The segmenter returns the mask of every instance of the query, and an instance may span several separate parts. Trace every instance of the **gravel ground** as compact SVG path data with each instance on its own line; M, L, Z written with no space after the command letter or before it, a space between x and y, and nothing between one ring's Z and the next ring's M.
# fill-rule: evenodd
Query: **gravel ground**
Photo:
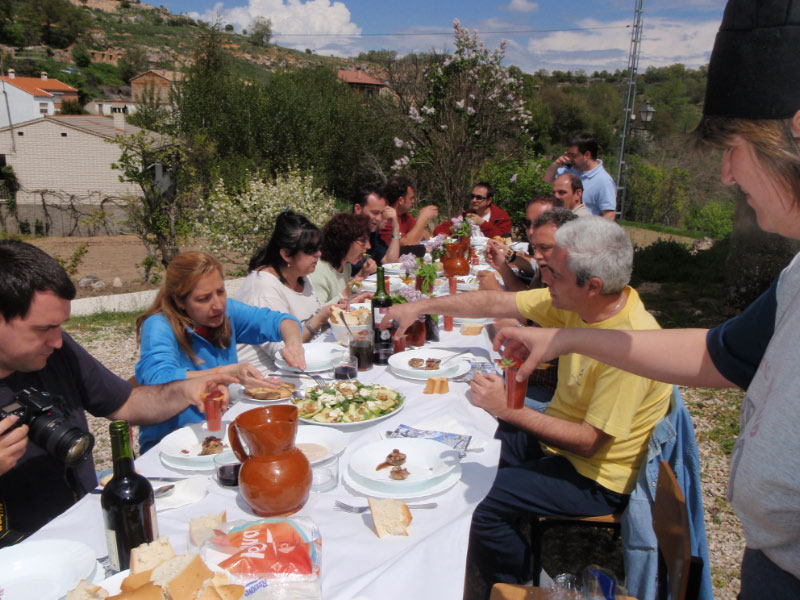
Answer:
M717 433L721 416L737 410L743 394L682 387L683 397L693 417L700 452L706 528L716 597L721 599L734 598L739 590L739 566L744 546L744 540L741 525L727 502L728 457ZM619 572L622 568L618 545L605 531L589 529L564 529L553 529L545 544L545 550L549 557L545 567L549 573L571 572L578 573L588 564L597 563ZM74 338L113 372L125 378L132 376L138 353L132 325L107 327L68 324L67 329ZM88 416L91 429L97 440L94 453L97 469L102 470L111 467L111 455L108 433L108 421ZM474 591L480 586L471 572L467 580L467 587Z

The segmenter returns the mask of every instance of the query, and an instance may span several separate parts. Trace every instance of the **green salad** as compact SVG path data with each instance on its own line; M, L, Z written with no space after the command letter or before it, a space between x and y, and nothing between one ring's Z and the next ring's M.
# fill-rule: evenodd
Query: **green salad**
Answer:
M324 388L316 387L306 389L305 398L291 400L297 406L300 418L325 423L351 423L371 420L393 412L400 408L404 401L404 395L378 384L365 384L355 380L332 383Z

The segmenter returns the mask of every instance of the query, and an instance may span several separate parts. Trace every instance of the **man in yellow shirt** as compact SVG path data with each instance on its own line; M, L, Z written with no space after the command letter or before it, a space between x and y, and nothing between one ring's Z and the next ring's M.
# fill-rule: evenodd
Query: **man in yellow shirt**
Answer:
M507 409L503 379L495 375L476 375L471 384L472 402L498 418L497 438L502 441L500 468L492 488L473 516L469 550L487 582L521 583L532 578L529 549L516 521L523 515L591 516L623 511L635 484L639 465L645 456L651 430L668 410L671 386L630 374L575 353L560 358L556 393L543 414L529 408ZM566 223L555 233L555 246L541 277L548 288L518 292L481 291L393 306L384 321L397 320L399 336L418 314L441 314L466 317L524 317L544 326L631 330L660 328L655 320L645 309L635 290L628 286L634 250L622 227L600 217L587 217Z

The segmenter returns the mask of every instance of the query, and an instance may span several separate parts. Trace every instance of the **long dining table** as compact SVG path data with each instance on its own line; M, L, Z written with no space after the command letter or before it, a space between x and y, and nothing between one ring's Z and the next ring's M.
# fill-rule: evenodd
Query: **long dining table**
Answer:
M417 598L455 599L463 596L469 529L474 508L487 494L496 476L501 446L493 437L497 422L489 414L470 403L468 381L449 381L449 393L424 395L425 381L398 377L386 366L375 365L371 370L359 372L359 380L368 383L380 383L404 393L406 399L403 408L388 418L374 423L368 422L343 429L349 438L347 447L341 456L338 486L326 492L309 494L308 502L296 515L310 517L319 529L322 541L321 589L324 600L383 600ZM341 474L347 467L350 455L361 446L381 439L381 435L402 424L422 429L435 429L472 435L472 442L462 461L462 477L455 486L435 496L429 496L419 502L435 501L439 506L431 510L414 510L408 536L377 537L369 513L355 514L334 510L335 500L357 505L366 505L366 499L343 483ZM159 534L168 536L177 553L187 551L189 520L225 509L228 521L258 519L235 488L222 488L211 472L207 493L201 502L158 512ZM67 511L32 536L31 540L68 539L81 541L91 546L99 558L108 554L100 504L100 494L88 494ZM463 336L457 326L453 332L440 331L440 342L427 342L425 348L449 348L455 351L470 349L474 355L488 360L496 358L486 331L477 336ZM137 471L148 476L169 476L179 474L162 464L157 446L135 460ZM222 418L227 423L244 411L258 407L264 403L242 400L232 405ZM300 427L316 427L301 423Z

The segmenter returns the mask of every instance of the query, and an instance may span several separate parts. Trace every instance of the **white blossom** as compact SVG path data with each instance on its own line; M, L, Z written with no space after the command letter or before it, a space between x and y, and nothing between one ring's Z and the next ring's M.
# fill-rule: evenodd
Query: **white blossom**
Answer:
M403 148L405 146L405 142L401 139L396 137L394 137L394 141L395 147L399 148Z
M510 183L513 184L514 184L517 182L518 178L518 174L516 173L514 173L510 179Z
M458 109L463 109L465 105L465 100L461 99L463 100L456 101L456 103L455 104Z
M472 106L468 106L470 107L467 107L467 114L470 116L474 115L476 111L475 110Z

